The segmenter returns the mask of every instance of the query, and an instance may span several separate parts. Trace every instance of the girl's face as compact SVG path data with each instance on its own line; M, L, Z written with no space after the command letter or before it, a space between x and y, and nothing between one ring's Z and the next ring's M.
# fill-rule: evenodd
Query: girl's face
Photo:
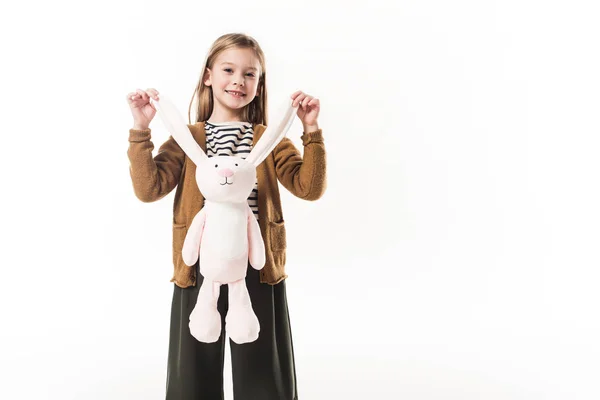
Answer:
M207 68L204 82L206 86L212 86L214 106L220 108L212 111L230 117L239 115L241 110L256 97L260 74L260 64L252 49L247 49L233 48L223 51L216 59L212 68Z

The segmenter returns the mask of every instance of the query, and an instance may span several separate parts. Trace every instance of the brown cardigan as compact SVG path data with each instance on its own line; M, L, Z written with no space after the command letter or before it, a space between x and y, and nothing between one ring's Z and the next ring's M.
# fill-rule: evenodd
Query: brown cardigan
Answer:
M259 223L266 249L266 263L260 274L260 282L275 285L287 277L285 271L286 249L286 234L277 180L295 196L307 200L316 200L322 196L326 187L326 155L321 129L314 132L304 133L301 137L304 148L303 157L289 138L285 138L257 168ZM171 136L160 148L156 157L151 156L154 146L151 140L151 129L141 130L130 129L128 155L130 163L130 173L135 194L142 202L151 202L161 199L177 186L174 199L173 216L173 255L174 273L171 282L182 288L196 285L196 270L184 264L181 254L184 239L194 217L204 205L204 199L197 186L195 176L196 167ZM188 126L197 143L206 153L206 135L203 121ZM257 124L252 126L254 131L253 145L259 140L267 126Z

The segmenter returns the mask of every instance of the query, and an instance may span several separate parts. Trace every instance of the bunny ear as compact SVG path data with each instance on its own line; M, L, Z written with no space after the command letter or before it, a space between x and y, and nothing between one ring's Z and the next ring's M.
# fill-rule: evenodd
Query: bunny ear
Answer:
M292 107L293 101L290 100L290 102L280 109L273 120L276 124L270 124L265 130L260 139L245 160L256 166L260 164L280 142L284 138L292 123L298 106Z
M175 106L170 100L163 95L160 95L160 100L157 101L152 99L151 100L158 112L167 130L192 161L197 165L202 161L208 158L202 149L194 139L184 119Z

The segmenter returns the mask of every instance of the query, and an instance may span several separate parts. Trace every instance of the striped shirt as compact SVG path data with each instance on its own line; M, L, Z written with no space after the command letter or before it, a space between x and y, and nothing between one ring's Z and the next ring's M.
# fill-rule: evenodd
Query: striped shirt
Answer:
M244 159L248 156L252 148L253 134L252 124L244 122L231 121L233 122L213 123L205 122L207 157L222 156L231 156L236 155ZM256 218L258 219L258 199L257 195L258 191L257 180L252 191L248 199L248 203Z

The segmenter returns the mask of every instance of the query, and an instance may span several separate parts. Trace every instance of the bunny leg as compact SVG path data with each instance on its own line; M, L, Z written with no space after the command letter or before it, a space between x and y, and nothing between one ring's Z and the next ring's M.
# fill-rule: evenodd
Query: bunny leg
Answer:
M190 315L189 324L190 332L198 341L206 343L212 343L217 341L221 333L221 318L217 308L217 302L220 292L220 283L211 281L205 278L199 291L197 301L195 307Z
M258 319L253 311L248 291L246 285L245 279L241 279L229 284L229 308L225 319L227 332L233 342L241 344L255 341L258 338L260 327Z

